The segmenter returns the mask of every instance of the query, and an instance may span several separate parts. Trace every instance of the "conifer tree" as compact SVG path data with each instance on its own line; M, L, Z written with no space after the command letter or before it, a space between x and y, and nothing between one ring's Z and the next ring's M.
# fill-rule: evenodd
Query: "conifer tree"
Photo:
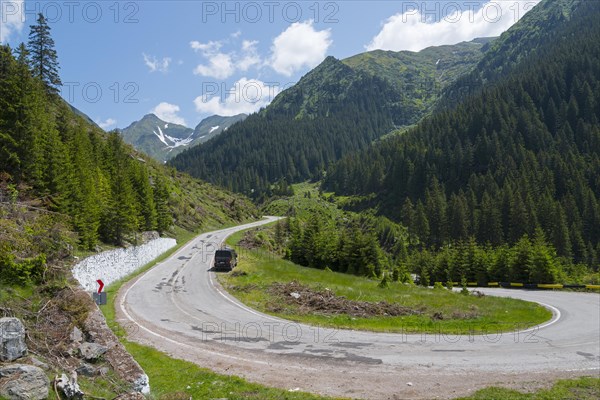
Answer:
M18 64L22 66L26 67L26 69L30 69L30 53L25 44L21 43L18 47L15 52L17 57L16 58Z
M556 271L554 263L554 257L553 250L547 245L544 233L541 229L537 229L535 235L532 251L531 260L531 269L529 272L529 281L537 283L555 283Z
M31 59L31 64L34 76L40 79L45 85L49 93L57 94L62 84L59 74L59 65L55 45L50 33L51 29L42 13L39 13L35 25L30 26L29 40L27 45Z
M553 243L557 250L558 255L569 258L573 257L572 256L572 247L569 235L565 214L562 207L559 204L556 208L555 216L555 224L553 234Z
M419 200L417 204L416 210L415 221L415 232L419 239L421 243L425 243L429 239L430 229L429 221L423 203Z
M409 244L414 244L415 226L415 220L416 218L415 213L414 206L409 197L407 197L404 202L402 206L401 213L401 220L404 226L407 227L408 233L408 240Z
M530 275L532 270L532 244L527 235L524 235L516 244L514 248L514 256L512 260L510 272L510 277L511 281L527 283L530 279Z
M14 79L16 66L9 46L0 45L0 171L3 171L13 176L19 173L21 165L21 160L19 154L19 145L15 137L13 128L16 118L14 114L14 94L19 91L18 82Z
M169 229L173 223L173 219L169 210L169 190L164 179L160 176L154 177L154 186L153 191L154 199L154 203L156 207L156 219L157 229L161 234Z

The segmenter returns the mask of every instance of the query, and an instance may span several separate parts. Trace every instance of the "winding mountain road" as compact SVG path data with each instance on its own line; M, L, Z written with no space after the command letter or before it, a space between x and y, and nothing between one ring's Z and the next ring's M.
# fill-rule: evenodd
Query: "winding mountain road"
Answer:
M118 320L127 331L129 340L152 346L175 357L188 360L221 373L243 376L249 380L288 389L297 389L328 395L358 398L391 399L456 397L490 385L501 385L524 389L534 389L557 378L600 374L600 294L545 291L528 291L501 289L482 289L486 294L510 297L542 303L554 312L552 320L538 327L511 333L465 336L433 334L390 334L311 327L262 314L240 303L221 288L210 268L214 252L226 238L234 232L274 221L276 217L268 217L262 221L200 235L169 258L121 288L116 304Z

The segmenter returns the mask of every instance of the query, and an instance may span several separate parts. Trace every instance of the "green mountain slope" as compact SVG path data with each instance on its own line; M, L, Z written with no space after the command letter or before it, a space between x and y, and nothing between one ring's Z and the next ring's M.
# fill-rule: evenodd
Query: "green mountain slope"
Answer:
M251 115L243 122L232 127L225 133L201 146L195 147L183 152L168 163L179 169L235 191L256 195L268 192L272 183L282 179L293 182L319 176L327 166L349 152L366 147L373 140L392 129L394 125L391 112L388 105L397 95L386 82L364 73L354 71L331 56L313 71L302 78L298 84L279 95L272 104L260 113Z
M159 161L165 161L175 156L185 149L205 142L221 133L235 123L244 120L247 115L243 114L230 117L212 116L203 120L193 129L181 125L165 122L153 114L148 114L139 121L134 122L120 132L125 142L132 145L138 150Z
M531 11L524 15L522 19L489 45L489 49L472 72L465 74L444 89L442 99L438 104L441 108L458 104L467 94L477 94L485 86L489 86L510 73L524 60L537 54L540 48L552 42L563 40L561 28L570 23L573 11L579 7L584 0L554 0L541 2Z
M425 114L437 98L442 87L452 81L459 73L468 71L479 60L486 39L469 43L427 49L420 53L371 52L342 61L329 57L302 78L297 84L278 95L268 107L233 127L224 135L199 147L191 148L171 160L170 164L193 175L233 190L253 195L269 194L272 184L282 179L293 182L320 177L328 166L346 154L361 149L398 126L413 124ZM408 87L414 80L432 80L433 88Z
M72 232L76 238L75 243L86 249L94 248L98 243L122 244L134 240L136 232L147 230L169 231L179 227L194 230L205 224L219 224L241 220L255 213L255 208L246 200L192 179L167 168L142 155L124 143L118 133L106 133L76 113L59 97L48 92L40 80L33 77L28 63L23 58L15 59L9 46L0 46L0 178L0 222L2 242L0 249L0 266L4 267L3 262L19 256L19 249L27 252L28 247L23 245L26 235L19 229L11 229L21 209L33 209L56 217L65 232ZM45 246L64 246L69 243L59 241Z
M442 246L473 237L479 242L499 246L521 242L526 237L542 237L552 243L559 255L571 260L597 266L600 247L600 27L600 2L560 2L544 1L522 20L526 27L530 20L539 21L540 29L536 37L553 37L562 39L541 41L536 50L514 58L519 61L505 74L497 75L495 85L484 86L478 94L468 98L451 110L437 113L403 135L393 137L364 151L345 158L328 171L324 186L339 194L371 195L362 207L370 207L408 226L414 247L438 249ZM546 12L553 4L572 5L569 20L557 25L549 23L555 14ZM482 62L473 73L479 76L494 76L495 66ZM504 51L502 46L492 48L485 58L491 60ZM519 22L513 30L519 32L523 29ZM525 48L515 43L513 48ZM535 262L524 258L523 263Z
M482 38L468 42L464 42L454 45L430 47L418 52L402 51L398 52L377 50L360 54L341 61L355 70L364 71L390 82L398 91L401 95L399 103L394 106L395 118L400 120L400 125L410 125L419 121L431 108L436 102L443 89L465 73L470 72L483 56L483 52L487 49L494 38Z
M247 114L237 114L239 115L224 117L225 116L214 115L204 119L195 127L193 136L196 140L187 147L192 147L198 143L202 143L206 142L220 134L236 123L244 120L247 116ZM177 154L173 154L168 158L171 158Z
M76 327L86 334L93 330L96 336L109 340L96 316L90 323L90 312L99 312L89 295L81 290L71 271L79 256L84 256L114 246L128 246L155 237L140 232L154 230L185 242L201 229L207 230L256 218L256 209L247 199L227 192L168 168L144 155L125 143L117 132L106 133L52 91L47 82L33 76L31 60L26 56L25 46L21 46L15 58L9 46L0 45L0 312L23 320L28 336L28 353L34 353L37 360L56 370L73 361L73 357L63 351L69 346L68 333ZM79 376L79 383L89 397L113 397L132 390L132 383L123 377L122 371L105 359L95 366L107 368L108 373L92 377ZM118 356L122 365L134 363L121 349ZM23 396L23 390L18 391L13 396ZM98 278L104 278L100 270ZM51 43L47 36L44 42Z
M75 107L67 103L73 112L84 119L90 124L99 128L98 124L94 121L86 114L81 111Z
M164 162L172 152L188 144L192 141L193 129L181 125L165 122L153 114L148 114L139 121L134 122L120 132L125 142L132 145L137 149L153 158Z

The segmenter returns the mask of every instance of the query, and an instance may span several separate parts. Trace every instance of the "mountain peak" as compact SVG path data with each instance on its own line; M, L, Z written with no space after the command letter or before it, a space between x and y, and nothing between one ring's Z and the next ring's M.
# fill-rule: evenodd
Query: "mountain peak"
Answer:
M148 120L157 120L162 122L166 122L164 121L162 121L157 115L153 113L149 113L149 114L144 115L142 119L139 121Z
M162 126L176 126L181 128L190 129L192 129L184 125L166 121L162 119L155 114L153 113L149 113L144 116L139 122L145 122L158 124Z
M321 65L326 64L336 63L340 61L339 60L333 56L329 55L331 56L327 56L322 62Z
M314 72L324 70L330 68L334 67L332 68L338 67L343 65L341 61L338 59L332 56L327 56L320 64L311 71L305 75L305 77L309 75Z
M205 118L194 129L181 125L165 121L160 118L153 113L149 113L120 132L124 141L132 145L137 149L160 161L165 161L175 156L185 149L204 142L216 136L226 130L233 124L244 119L246 115L242 114L231 117L224 117L216 115Z

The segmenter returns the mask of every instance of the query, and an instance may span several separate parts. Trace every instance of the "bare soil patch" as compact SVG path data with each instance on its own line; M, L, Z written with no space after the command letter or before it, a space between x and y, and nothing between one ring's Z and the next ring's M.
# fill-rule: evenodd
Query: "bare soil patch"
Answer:
M308 314L312 314L317 313L329 315L338 315L343 314L351 316L364 318L386 316L402 316L423 314L423 311L403 306L399 304L394 304L383 301L377 302L371 302L350 300L342 296L337 296L330 289L316 290L295 281L287 283L275 283L268 288L268 293L284 301L282 302L274 302L268 306L270 312L278 312L283 311L283 303L291 305L297 306L299 313Z

